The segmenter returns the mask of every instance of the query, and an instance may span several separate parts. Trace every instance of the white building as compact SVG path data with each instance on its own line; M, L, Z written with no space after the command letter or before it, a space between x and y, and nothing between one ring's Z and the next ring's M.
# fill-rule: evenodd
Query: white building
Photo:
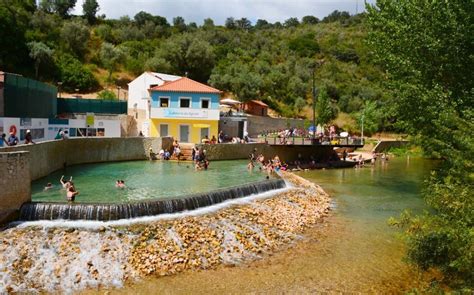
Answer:
M121 120L102 119L100 115L99 117L91 116L88 121L86 118L68 119L27 118L0 117L0 134L5 133L8 138L10 132L13 132L19 139L22 144L27 130L30 130L34 141L37 142L54 139L60 131L68 131L69 137L121 137Z
M149 89L156 86L160 86L168 82L174 81L181 78L180 76L151 72L145 72L139 76L128 84L128 114L134 117L137 121L137 125L136 136L141 131L145 136L149 136L149 117L151 99L150 96Z

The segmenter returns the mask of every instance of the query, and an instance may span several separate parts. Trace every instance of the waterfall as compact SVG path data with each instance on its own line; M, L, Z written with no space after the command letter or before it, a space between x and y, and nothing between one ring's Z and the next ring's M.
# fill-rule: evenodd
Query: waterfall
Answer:
M115 204L111 203L98 204L84 203L59 203L33 202L23 204L20 210L20 220L24 221L65 219L66 220L88 220L107 221L157 215L167 213L172 213L195 209L212 205L231 199L240 198L273 190L283 188L286 186L282 179L273 179L237 186L226 188L204 193L199 193L172 199L163 199L124 203L119 203Z

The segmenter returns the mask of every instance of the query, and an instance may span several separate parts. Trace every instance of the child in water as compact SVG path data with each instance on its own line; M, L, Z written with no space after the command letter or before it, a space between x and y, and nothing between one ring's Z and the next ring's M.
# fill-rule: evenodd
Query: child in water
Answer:
M124 188L126 187L125 184L124 180L117 180L115 185L116 185L117 188Z
M53 188L53 187L52 183L46 183L48 184L44 187L44 191L47 191Z
M68 188L67 193L67 200L71 202L74 202L75 198L75 196L79 194L79 192L75 190L75 189L74 185L72 185Z

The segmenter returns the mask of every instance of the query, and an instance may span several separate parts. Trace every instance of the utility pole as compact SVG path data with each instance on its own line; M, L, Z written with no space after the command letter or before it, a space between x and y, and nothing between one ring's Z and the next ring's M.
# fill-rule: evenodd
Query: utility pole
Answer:
M363 145L364 139L364 123L365 111L365 107L361 118L361 142Z

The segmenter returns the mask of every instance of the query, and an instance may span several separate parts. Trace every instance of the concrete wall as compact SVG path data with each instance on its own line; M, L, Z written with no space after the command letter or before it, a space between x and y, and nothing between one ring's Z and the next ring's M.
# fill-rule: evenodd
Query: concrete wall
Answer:
M147 159L150 147L155 151L160 150L162 146L162 138L150 138L134 137L132 138L73 138L66 140L47 141L29 145L21 145L13 147L8 147L0 148L0 152L11 152L26 151L31 153L31 161L29 167L29 171L31 176L31 180L36 180L64 167L64 166L87 163L135 160ZM171 139L165 139L165 144L169 147Z
M254 137L264 131L282 129L288 129L286 128L291 127L304 128L304 120L300 119L280 118L276 118L257 116L248 116L248 123L247 130L250 136Z
M395 148L399 148L407 145L411 142L407 141L399 141L396 140L392 141L379 141L375 147L374 147L373 151L377 153L383 152L393 147Z
M286 145L288 146L272 146L261 143L254 144L228 144L198 145L203 147L209 160L225 160L244 159L248 159L249 154L256 148L256 154L263 154L266 159L272 158L277 155L279 156L282 161L290 162L296 160L300 153L303 159L309 159L311 155L318 162L324 162L328 160L334 152L331 146L318 145L296 146Z
M16 218L19 209L23 203L31 201L31 196L30 173L29 164L30 154L27 152L12 152L8 153L0 153L0 225Z

